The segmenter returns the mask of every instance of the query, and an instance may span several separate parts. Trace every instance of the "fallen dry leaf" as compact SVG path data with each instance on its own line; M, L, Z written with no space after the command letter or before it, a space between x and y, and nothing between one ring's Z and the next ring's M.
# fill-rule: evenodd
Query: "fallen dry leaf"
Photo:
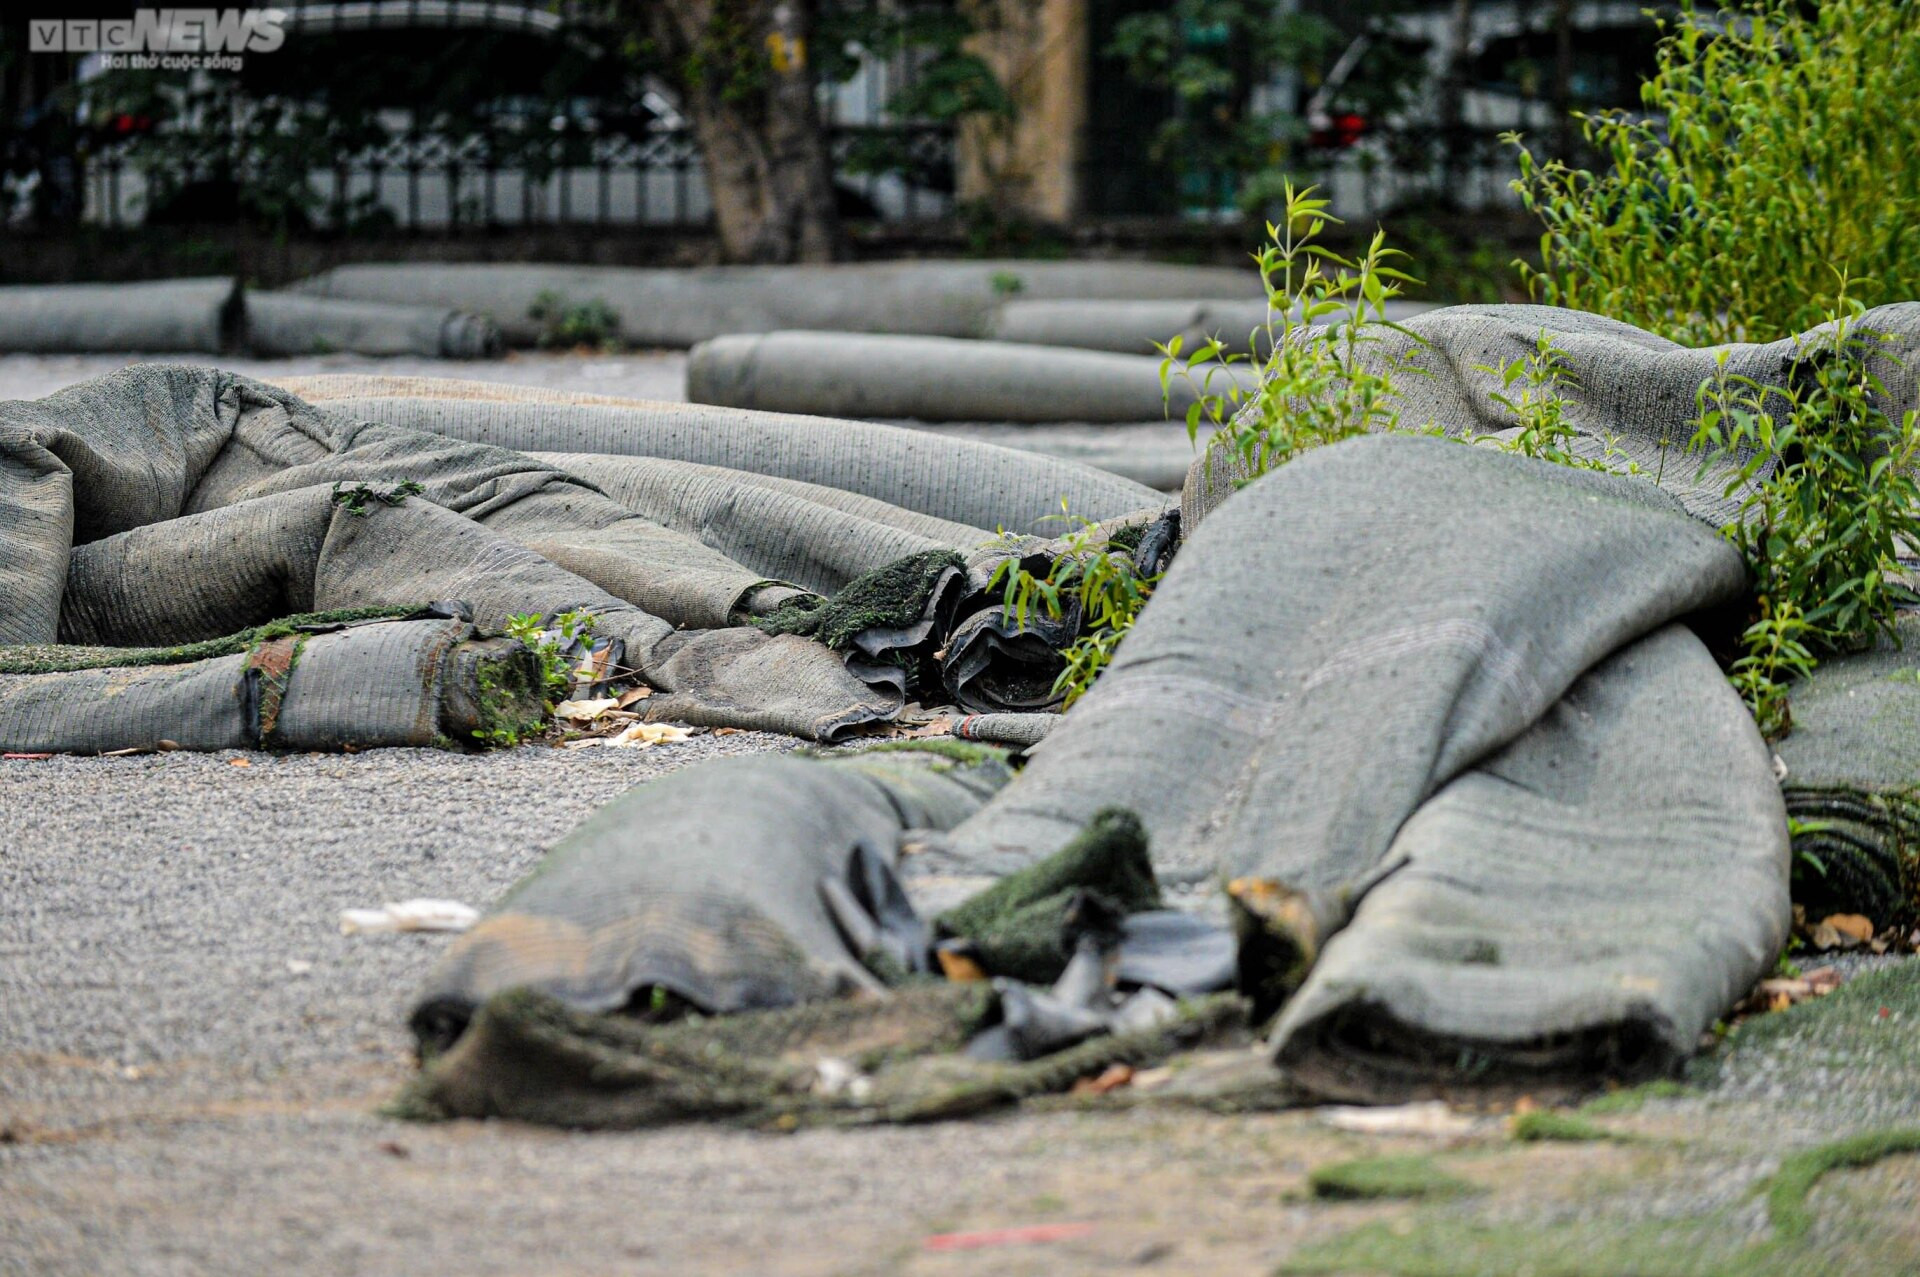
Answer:
M1856 943L1866 943L1874 937L1876 930L1873 923L1863 915L1855 914L1834 914L1824 918L1819 925L1823 927L1831 927Z
M1840 973L1833 967L1821 967L1803 973L1797 977L1780 977L1761 980L1751 995L1735 1008L1736 1012L1778 1011L1800 1002L1830 993L1843 982Z
M555 706L554 711L556 718L572 721L590 722L610 710L617 708L618 704L615 698L596 698L579 700L566 700Z
M973 956L960 950L940 947L935 950L936 958L946 979L953 982L978 982L988 979L985 970Z
M619 696L616 702L616 707L623 710L640 701L650 698L655 693L652 688L643 686L635 688Z
M608 739L606 743L611 746L626 748L649 748L655 745L677 743L690 739L693 734L691 729L677 724L636 722L618 735Z
M243 758L235 758L227 760L229 766L246 768L252 766L251 760Z
M1133 1080L1134 1070L1124 1063L1115 1063L1097 1076L1077 1079L1070 1088L1072 1094L1105 1094L1128 1085Z

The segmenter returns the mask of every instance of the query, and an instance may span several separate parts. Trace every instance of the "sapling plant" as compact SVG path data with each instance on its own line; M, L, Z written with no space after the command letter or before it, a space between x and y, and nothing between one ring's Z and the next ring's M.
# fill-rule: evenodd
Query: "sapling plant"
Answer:
M1253 366L1258 375L1251 388L1243 388L1230 369L1249 357L1229 351L1216 337L1187 350L1180 336L1160 345L1162 394L1170 403L1172 380L1178 376L1196 392L1185 418L1189 436L1197 440L1203 422L1217 427L1207 456L1233 458L1242 481L1250 481L1309 449L1367 433L1395 430L1400 424L1397 376L1423 374L1412 353L1423 345L1417 336L1386 317L1386 303L1413 279L1395 264L1405 257L1377 231L1359 256L1346 259L1318 241L1326 227L1339 221L1313 187L1299 189L1284 183L1281 219L1267 226L1268 241L1255 256L1268 300L1268 322L1249 337L1248 347L1270 352ZM1407 339L1394 349L1370 350L1386 341L1389 331Z

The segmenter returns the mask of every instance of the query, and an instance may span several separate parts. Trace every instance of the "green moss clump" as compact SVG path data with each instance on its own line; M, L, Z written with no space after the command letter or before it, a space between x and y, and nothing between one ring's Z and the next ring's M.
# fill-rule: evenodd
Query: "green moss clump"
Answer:
M1579 1112L1590 1117L1636 1113L1649 1100L1684 1098L1693 1093L1684 1084L1665 1079L1657 1079L1635 1086L1622 1088L1592 1099L1581 1106Z
M1551 1141L1571 1142L1630 1141L1633 1136L1616 1132L1572 1114L1543 1110L1538 1110L1516 1116L1510 1132L1515 1140L1524 1142Z
M856 636L869 629L905 629L924 619L936 587L950 570L965 571L965 562L956 552L944 550L909 555L855 578L829 599L807 597L790 600L768 616L750 619L750 624L770 634L796 634L812 638L837 651L851 647Z
M1442 1170L1430 1156L1387 1156L1356 1159L1315 1168L1309 1175L1308 1184L1314 1196L1325 1199L1349 1200L1410 1199L1458 1195L1475 1190L1473 1185Z
M1006 762L1010 752L1004 748L948 737L929 737L885 742L858 751L850 755L829 755L829 757L854 758L870 754L893 753L921 753L933 755L967 766Z
M1805 1200L1813 1187L1829 1170L1866 1166L1893 1154L1920 1153L1920 1128L1903 1128L1863 1134L1812 1148L1785 1158L1770 1182L1767 1195L1768 1213L1778 1242L1790 1242L1806 1235L1814 1218Z
M1119 809L1105 809L1095 815L1086 828L1062 849L1042 861L1005 878L942 915L938 921L942 934L974 941L982 965L991 974L1039 984L1050 984L1064 969L1069 957L1067 942L1069 913L1081 892L1092 896L1113 912L1122 915L1161 907L1161 898L1148 854L1147 835L1136 814Z

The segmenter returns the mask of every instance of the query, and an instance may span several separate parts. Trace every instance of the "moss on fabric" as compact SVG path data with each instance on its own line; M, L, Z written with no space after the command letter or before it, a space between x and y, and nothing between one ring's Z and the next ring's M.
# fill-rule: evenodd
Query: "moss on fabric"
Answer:
M0 674L56 673L99 668L122 668L183 664L201 660L245 653L273 639L364 621L402 618L420 610L416 606L399 607L368 607L292 615L218 638L165 647L122 647L58 644L0 645Z
M1151 866L1145 829L1134 812L1107 808L1095 815L1086 828L1062 849L1038 863L1009 876L941 915L937 922L943 934L973 941L979 962L988 973L1039 984L1051 983L1064 969L1070 955L1073 912L1089 896L1097 908L1115 917L1161 907L1161 896Z
M871 629L905 629L923 620L938 584L950 570L964 570L965 562L956 552L941 550L910 555L855 578L831 598L802 597L788 601L768 616L751 619L750 624L770 634L796 634L815 639L838 651L852 646L857 635Z
M1245 1030L1246 1004L1230 993L1183 1003L1174 1019L1149 1030L1095 1038L1055 1055L1024 1063L975 1061L956 1050L997 1016L997 998L989 985L929 982L903 988L887 999L842 999L775 1010L647 1024L625 1016L581 1014L532 989L513 990L490 998L452 1049L434 1059L384 1111L414 1120L494 1116L579 1128L632 1128L695 1120L775 1127L932 1121L972 1115L1061 1091L1118 1063L1147 1068L1180 1051ZM840 1062L838 1083L820 1066L823 1058Z

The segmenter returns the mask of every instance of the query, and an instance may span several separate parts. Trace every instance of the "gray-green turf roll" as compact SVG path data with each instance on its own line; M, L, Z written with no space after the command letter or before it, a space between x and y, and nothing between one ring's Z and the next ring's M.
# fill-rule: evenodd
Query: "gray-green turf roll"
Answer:
M616 314L618 338L634 346L686 347L722 334L792 329L909 333L965 337L980 336L994 307L1007 297L1046 298L1260 297L1260 284L1255 271L1141 262L1052 262L1025 260L981 260L651 269L516 264L372 263L337 267L294 286L306 294L374 302L451 307L492 317L516 345L531 345L544 335L548 323L532 314L544 299L561 311L599 301Z
M1258 299L1109 301L1016 299L1003 303L995 312L986 334L994 340L1158 356L1160 347L1179 337L1183 359L1209 340L1218 339L1230 353L1265 355L1270 348L1267 332L1270 321L1277 326L1279 315ZM1386 319L1396 323L1436 307L1426 303L1387 301L1383 308Z
M1789 929L1786 821L1767 750L1751 718L1697 637L1671 625L1619 651L1584 676L1525 734L1427 799L1399 829L1350 923L1332 938L1273 1030L1272 1047L1297 1086L1317 1095L1378 1102L1433 1092L1476 1070L1494 1077L1580 1083L1599 1075L1625 1079L1670 1073L1695 1052L1703 1032L1772 968Z
M0 641L43 644L59 637L61 595L72 595L70 633L106 643L154 642L246 624L302 606L306 594L352 606L470 595L491 624L513 613L587 604L624 640L626 662L667 696L651 703L651 712L703 724L766 728L825 738L898 710L897 677L870 688L824 645L727 626L746 613L775 610L804 592L775 584L695 540L642 519L572 475L507 450L326 413L283 391L213 370L144 365L36 401L0 404L0 576ZM278 504L255 501L336 483L359 495L366 519L330 513L313 495ZM419 485L419 508L387 517L381 496L405 481ZM411 520L440 521L426 536L376 536L367 529ZM318 581L332 548L336 561L359 566ZM464 573L457 591L438 588L455 567ZM185 594L167 587L183 578L199 583ZM107 548L72 550L126 533ZM69 581L70 552L81 571Z
M465 1028L472 1011L494 993L530 987L584 1011L645 1010L656 990L709 1014L785 1006L857 990L874 993L883 987L839 927L822 884L830 879L854 890L856 847L890 868L906 828L947 829L976 809L1010 774L995 750L892 747L829 759L788 756L716 761L674 773L627 792L571 833L473 929L449 947L416 999L411 1023L428 1049L445 1049Z
M527 452L586 453L661 458L744 471L858 494L950 523L1049 535L1056 531L1063 499L1074 513L1097 521L1167 505L1167 497L1154 489L1081 464L993 445L879 424L675 403L619 402L566 403L529 399L351 396L322 399L326 410L443 436Z
M1534 305L1454 306L1413 317L1403 324L1410 336L1376 327L1380 341L1361 347L1361 361L1374 369L1401 358L1423 367L1427 376L1396 376L1401 426L1411 431L1432 425L1455 437L1497 434L1516 427L1514 416L1491 397L1510 393L1499 370L1536 352L1543 333L1562 354L1570 382L1560 387L1568 421L1580 433L1573 451L1623 472L1630 465L1678 498L1690 513L1719 527L1736 518L1744 493L1725 490L1742 457L1688 452L1699 410L1697 392L1724 360L1727 375L1778 388L1787 387L1801 358L1817 358L1829 327L1774 342L1691 349L1616 320L1577 311ZM1895 419L1920 403L1920 303L1906 302L1871 309L1854 321L1854 335L1881 334L1890 341L1869 340L1870 366L1886 387L1884 406ZM1182 505L1189 529L1233 492L1241 471L1215 456L1197 458L1189 472ZM1767 410L1778 415L1785 401L1770 395Z
M539 720L542 689L537 662L518 642L481 639L470 623L441 620L371 622L261 642L247 652L186 662L0 675L0 750L85 753L175 747L199 750L268 748L297 750L486 744L495 729L525 730Z
M1134 423L1166 417L1181 421L1197 395L1191 383L1177 377L1162 387L1159 358L1001 342L926 337L785 331L718 337L693 349L687 365L687 394L691 401L735 408L837 417L956 421ZM1238 373L1222 365L1211 375L1215 392L1225 394Z
M1053 852L1102 807L1128 805L1149 829L1156 868L1175 879L1215 874L1229 885L1241 925L1242 986L1270 1007L1301 979L1323 946L1397 867L1389 848L1405 823L1461 775L1529 732L1589 669L1663 625L1738 597L1745 570L1733 547L1651 485L1422 438L1359 438L1299 457L1227 501L1189 538L1105 675L1034 751L1023 774L925 860L927 870L995 874ZM1647 996L1677 1042L1698 1008L1751 974L1756 935L1773 934L1784 901L1785 857L1771 861L1778 879L1760 889L1755 866L1778 854L1785 829L1776 794L1753 789L1757 737L1703 654L1677 674L1634 660L1634 678L1672 678L1703 706L1695 718L1713 791L1675 796L1669 805L1699 883L1726 871L1729 900L1693 899L1675 983ZM1556 894L1550 876L1520 866L1472 885L1523 915L1568 910L1561 967L1578 966L1582 898ZM1626 1033L1596 999L1592 1021L1541 1032ZM1581 843L1572 836L1552 839L1541 855L1578 857ZM1724 829L1686 823L1698 811L1739 816ZM1381 981L1403 975L1389 948L1378 948ZM1433 1036L1462 1035L1436 1018Z
M1897 618L1898 647L1883 641L1868 651L1823 660L1809 678L1794 684L1789 697L1792 731L1775 746L1786 772L1782 785L1788 812L1795 818L1795 895L1815 921L1828 912L1858 912L1882 926L1907 921L1920 901L1920 615L1908 612Z
M145 282L0 286L0 352L38 353L141 352L168 353L177 352L218 353L239 344L244 321L240 286L233 278L217 277Z
M373 356L409 355L432 359L482 359L498 357L503 347L500 329L488 318L442 307L352 301L280 292L250 292L245 297L245 345L252 354L268 357L299 356L344 352Z

